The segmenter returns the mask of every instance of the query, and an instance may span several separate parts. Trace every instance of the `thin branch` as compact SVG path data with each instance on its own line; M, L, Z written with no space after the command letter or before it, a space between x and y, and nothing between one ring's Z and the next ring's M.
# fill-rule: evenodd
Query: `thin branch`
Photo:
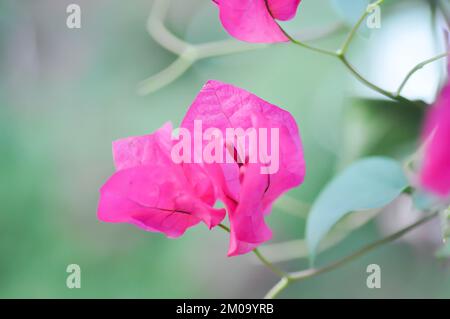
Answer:
M378 1L369 5L366 9L366 10L363 14L358 20L347 36L343 44L338 52L339 56L344 56L347 52L354 37L361 26L371 12L373 12L374 8L380 5L385 1L383 0L378 0Z
M438 60L449 56L450 52L446 52L426 60L418 64L408 72L408 73L402 82L398 89L395 96L399 96L409 80L415 73L427 65Z
M435 212L428 215L409 226L389 236L374 242L343 258L328 265L320 268L313 268L291 273L281 279L279 283L276 286L270 290L266 296L266 298L274 298L293 282L300 281L331 271L354 260L359 257L368 253L384 245L394 241L400 238L406 234L439 215L439 212Z
M230 228L228 226L221 224L218 225L218 226L227 232L230 233Z
M380 87L373 83L368 80L357 71L356 68L351 65L351 64L344 55L340 55L339 59L350 72L351 73L363 84L373 90L393 100L395 100L402 103L408 103L417 107L422 107L422 106L400 95L395 94L388 91Z
M289 40L289 41L293 43L309 50L317 52L326 55L336 57L338 56L338 53L334 51L329 50L316 47L299 40L298 40L292 36L286 31L277 23L280 29Z
M274 273L279 276L283 278L288 276L288 273L285 272L279 269L275 266L263 256L257 248L256 247L253 251L253 252L264 265L268 268Z
M373 90L393 100L413 105L422 109L422 104L417 103L397 94L389 92L366 79L356 68L351 65L346 56L348 50L357 32L363 21L367 18L368 14L372 12L376 6L382 4L385 0L378 0L368 6L354 27L350 31L340 49L336 51L331 51L311 46L295 39L291 36L280 26L281 29L291 42L307 49L326 55L338 58L341 63L349 70L351 74L363 84Z
M199 52L199 59L246 52L265 48L272 46L273 44L250 43L237 41L233 39L225 40L195 45L196 48ZM314 41L323 38L340 31L344 28L344 24L339 22L320 28L305 30L303 32L299 32L297 36L302 37L306 41Z
M289 275L290 281L298 281L306 279L316 275L328 272L348 263L361 256L376 249L377 248L386 244L394 241L402 237L409 232L415 229L425 223L438 216L439 212L435 212L428 215L409 226L391 235L367 245L355 252L350 255L343 258L329 265L316 269L309 269L309 270L292 273Z
M149 94L158 90L169 84L178 78L183 74L191 67L194 62L194 60L186 58L184 55L182 55L166 68L160 72L142 81L138 85L138 95L144 95Z
M178 55L182 55L189 46L190 48L190 44L177 37L171 32L168 30L164 24L164 21L166 17L171 4L171 0L154 0L154 2L149 16L147 22L147 30L153 39L166 49Z
M288 274L282 270L281 270L275 266L268 260L264 257L258 249L255 249L252 251L261 262L270 270L275 274L278 276L282 277L286 277ZM227 232L230 233L230 228L222 224L219 224L218 226Z
M274 299L286 288L287 288L290 282L288 278L286 277L282 277L279 282L272 288L269 291L265 296L264 299Z
M150 77L140 83L138 89L138 94L148 94L154 92L171 83L183 74L196 62L202 59L245 52L269 47L271 44L256 44L241 42L233 39L196 44L189 43L176 36L165 26L164 22L171 4L171 0L155 0L147 21L147 30L151 37L163 47L169 51L179 56L171 65L157 74ZM334 24L317 29L306 30L300 34L309 41L320 39L343 29L344 24L340 23L332 23Z
M320 253L333 247L338 244L350 234L354 230L362 226L370 221L379 213L380 209L376 209L374 210L351 214L335 225L332 230L324 239L319 246L318 252ZM293 240L271 244L267 244L259 248L266 258L275 264L295 259L307 258L309 254L307 243L305 239Z

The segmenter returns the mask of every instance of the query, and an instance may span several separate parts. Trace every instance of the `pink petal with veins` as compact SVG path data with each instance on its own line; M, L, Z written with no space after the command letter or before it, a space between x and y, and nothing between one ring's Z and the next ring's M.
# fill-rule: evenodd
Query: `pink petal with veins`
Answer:
M216 81L209 81L205 85L189 109L182 123L182 127L186 128L192 132L194 128L194 121L201 120L203 132L209 128L218 128L225 137L227 128L239 128L246 130L250 128L278 129L279 133L279 170L271 174L261 174L261 163L222 163L204 164L205 169L220 188L219 196L228 208L232 234L229 252L229 256L245 253L271 238L271 233L264 221L264 215L270 212L273 202L286 191L301 184L305 175L305 165L300 137L297 125L292 116L286 111L261 99L255 95L237 87ZM225 153L228 146L223 145Z
M202 168L189 164L176 164L171 160L170 153L173 142L171 138L172 129L170 123L150 135L127 138L113 143L113 151L117 171L106 183L101 189L101 193L98 210L99 219L106 222L125 223L131 223L147 231L161 232L172 238L180 236L190 227L202 221L210 228L215 226L221 222L225 215L225 209L214 209L213 206L216 200L216 191L209 177Z

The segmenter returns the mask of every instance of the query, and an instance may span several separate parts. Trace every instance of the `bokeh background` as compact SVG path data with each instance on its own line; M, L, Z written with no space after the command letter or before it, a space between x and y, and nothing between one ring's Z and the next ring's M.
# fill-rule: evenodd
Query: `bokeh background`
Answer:
M199 61L174 82L147 96L137 95L138 83L165 68L177 58L149 36L145 25L154 1L86 0L0 0L0 298L261 298L278 280L251 255L227 258L228 235L219 229L209 231L203 226L192 228L180 239L170 240L159 234L147 233L130 225L100 223L96 216L98 190L112 172L111 141L122 137L148 134L170 119L176 127L205 80L215 79L238 85L290 111L299 122L305 149L308 171L305 184L280 201L269 218L275 237L263 251L281 261L280 266L294 271L309 266L304 254L304 231L307 208L330 178L355 159L369 154L388 155L401 159L415 150L423 114L404 106L395 106L361 87L337 61L285 43ZM433 258L438 228L432 225L405 240L384 247L338 270L291 286L281 296L289 298L443 298L450 297L450 273L446 263ZM360 34L351 49L350 59L366 76L387 89L394 89L413 65L442 51L442 24L433 20L431 0L395 0L382 7L382 28ZM216 7L209 0L173 0L165 23L174 34L194 43L229 38L219 24ZM395 229L411 217L406 204L397 203L381 218L370 220L320 255L318 264L325 264ZM310 30L342 21L343 17L328 0L304 0L296 20L288 24L289 30ZM404 90L408 97L431 102L443 78L444 63L436 63L417 74ZM66 28L66 6L74 1L82 8L82 29ZM372 263L380 264L382 271L382 289L366 288L366 266ZM66 284L66 266L74 263L81 266L81 289L67 289ZM315 43L326 48L337 48L346 34L344 30Z

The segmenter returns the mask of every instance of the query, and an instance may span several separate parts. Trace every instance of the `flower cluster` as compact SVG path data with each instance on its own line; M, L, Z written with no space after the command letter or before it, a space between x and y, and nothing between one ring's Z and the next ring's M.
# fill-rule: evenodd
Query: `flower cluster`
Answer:
M265 222L265 216L270 213L273 202L286 191L301 184L305 175L305 165L300 137L296 122L288 112L259 98L251 93L231 85L209 80L205 85L189 109L180 127L193 133L196 121L203 121L202 130L214 129L224 133L229 128L245 130L252 128L278 129L279 135L279 167L277 171L263 174L264 162L250 162L248 158L238 159L236 149L241 146L219 139L221 151L231 153L235 161L205 163L187 162L176 163L171 156L176 137L172 137L172 126L168 123L151 135L127 138L113 143L114 160L117 171L102 188L98 211L99 219L106 222L121 222L130 223L148 231L161 232L172 238L181 236L188 228L202 222L210 228L218 225L225 217L225 209L214 209L215 201L220 200L225 204L230 223L230 244L228 255L232 256L246 253L271 238L272 234ZM192 144L192 155L198 151Z

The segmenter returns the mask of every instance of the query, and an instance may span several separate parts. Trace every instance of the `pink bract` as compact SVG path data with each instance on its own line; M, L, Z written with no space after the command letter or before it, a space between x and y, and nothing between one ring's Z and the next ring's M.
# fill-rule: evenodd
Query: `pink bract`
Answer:
M102 187L98 211L99 219L106 222L131 223L145 230L164 233L169 237L179 237L190 227L202 221L211 228L219 224L225 216L225 209L214 209L215 199L222 199L228 211L231 232L228 255L233 256L249 252L273 236L265 221L265 216L270 213L273 202L286 191L301 184L305 175L305 165L300 137L296 122L288 112L240 88L216 81L209 81L204 86L187 112L180 129L185 129L195 138L197 132L206 137L208 131L214 130L220 136L214 142L214 153L220 152L229 156L222 161L175 161L172 152L177 143L172 138L172 128L169 123L150 135L122 139L113 143L114 160L117 171ZM258 142L257 149L248 141L239 153L239 139L229 139L227 133L230 128L236 135L236 130L255 132L254 140ZM194 149L196 142L189 145L192 154L204 153L202 149Z
M272 174L261 174L261 163L223 163L203 164L206 170L220 190L219 196L227 206L231 229L231 240L228 254L232 256L246 253L271 238L272 234L263 217L270 212L273 202L286 191L301 184L305 175L305 165L300 137L297 125L293 117L286 111L261 99L255 95L237 87L216 81L208 81L189 109L181 125L190 131L194 131L194 121L201 120L203 132L210 128L215 128L220 130L225 137L227 128L241 128L245 130L251 128L279 129L279 170ZM223 144L224 152L229 151L230 145Z
M127 138L113 143L113 151L117 172L102 186L98 210L99 219L106 222L123 223L130 223L148 231L161 232L172 238L181 236L188 228L195 225L201 221L205 222L210 228L221 222L225 215L225 209L214 209L213 206L216 200L216 191L206 173L199 167L188 164L174 164L170 157L170 151L173 143L171 139L172 128L170 124L167 124L153 134L144 136Z
M234 37L242 41L260 43L264 43L285 42L290 41L277 24L275 19L284 21L292 19L295 15L301 0L213 0L218 6L220 11L219 15L223 26L228 33Z
M450 195L450 82L448 82L441 92L435 104L429 112L425 123L424 138L427 144L425 154L424 161L421 173L421 182L424 188L440 196L445 197Z

